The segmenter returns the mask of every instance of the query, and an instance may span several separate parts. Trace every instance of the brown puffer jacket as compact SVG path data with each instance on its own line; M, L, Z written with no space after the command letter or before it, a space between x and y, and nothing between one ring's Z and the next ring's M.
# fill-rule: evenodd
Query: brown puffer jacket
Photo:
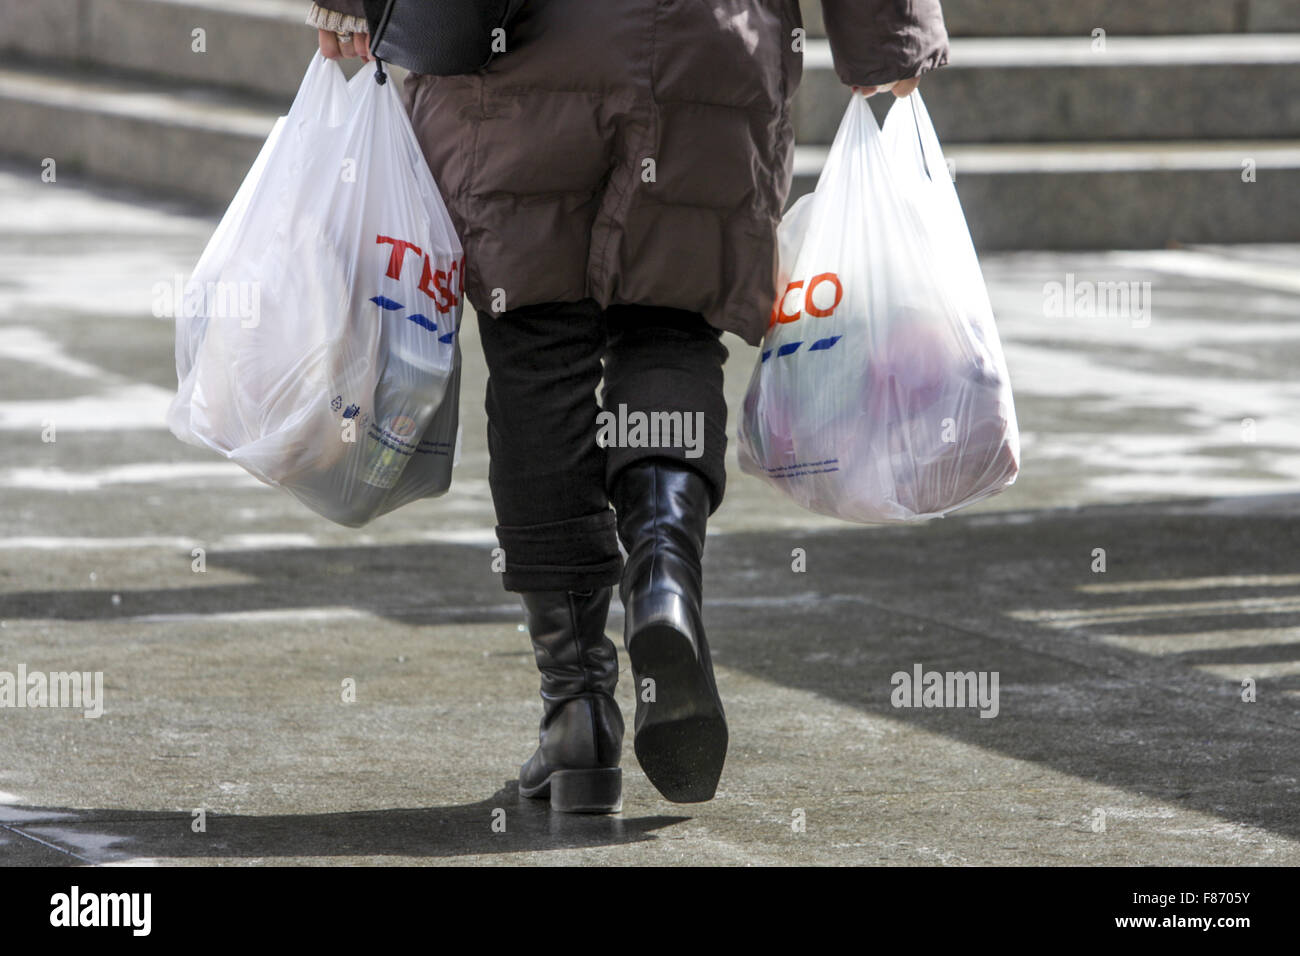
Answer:
M405 87L413 124L467 253L466 293L481 314L554 300L652 304L701 312L714 325L759 344L775 297L775 233L791 183L793 137L788 105L800 81L802 54L794 49L802 18L795 0L530 0L511 27L507 51L477 74L446 77L411 75ZM938 0L822 0L837 76L847 84L870 86L917 75L947 63L947 39ZM362 0L324 0L320 8L363 17Z

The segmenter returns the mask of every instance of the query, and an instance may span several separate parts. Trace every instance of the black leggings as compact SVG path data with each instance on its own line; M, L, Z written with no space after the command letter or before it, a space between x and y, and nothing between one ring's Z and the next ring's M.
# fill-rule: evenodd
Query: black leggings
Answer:
M722 387L727 348L719 341L721 333L697 313L647 306L614 306L602 311L593 299L579 302L535 305L494 315L479 313L480 335L489 373L486 393L490 486L497 517L496 535L505 553L504 585L507 591L583 590L618 583L622 566L610 496L620 471L639 459L668 457L698 471L710 483L712 514L724 497L727 410ZM654 415L660 427L641 434L616 422L651 421L651 413L681 413L676 417ZM690 437L690 442L667 442L669 436ZM602 405L595 399L603 373ZM695 433L682 431L688 415ZM601 419L602 406L614 415Z

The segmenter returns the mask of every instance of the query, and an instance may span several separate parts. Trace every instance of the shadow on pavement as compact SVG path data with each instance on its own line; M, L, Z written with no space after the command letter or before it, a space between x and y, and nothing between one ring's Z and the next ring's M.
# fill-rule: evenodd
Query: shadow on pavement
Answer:
M1282 669L1300 661L1300 495L1265 502L1248 499L1197 500L959 516L925 526L741 533L710 538L706 565L709 638L717 665L925 729L971 746L1300 840L1298 729L1297 675L1260 673L1255 703L1243 702L1241 675L1222 676L1200 668ZM124 591L118 607L101 591L29 591L0 595L0 619L100 620L151 614L192 614L345 604L414 624L519 618L489 567L488 549L451 544L209 553L209 566L236 569L254 579L245 584ZM189 842L173 834L184 821L172 814L101 814L138 834L147 854L152 833L166 853L221 856L448 855L640 841L677 818L555 819L543 807L511 813L512 834L493 835L484 821L498 801L515 799L507 790L465 807L304 816L211 818L207 838ZM981 719L973 708L895 709L890 676L918 665L929 671L998 671L1001 697L996 719ZM796 547L806 552L806 571L791 570ZM1105 549L1106 571L1093 571L1098 549Z
M207 569L234 571L251 578L245 583L118 590L119 604L103 589L77 589L18 591L0 594L0 619L110 620L152 615L198 616L302 607L349 607L390 618L431 625L476 621L523 620L517 599L503 590L499 575L490 572L491 558L487 548L442 543L376 547L298 548L222 552L210 549L206 554ZM186 551L182 581L202 578L188 571L190 559Z
M654 831L684 821L685 817L657 816L637 817L551 813L547 802L522 799L513 780L485 800L470 804L419 809L393 809L336 813L250 816L207 814L205 832L194 833L189 812L119 811L29 807L11 808L0 814L0 827L31 844L16 851L40 852L38 840L61 847L86 847L84 855L44 850L39 860L14 860L20 863L72 864L147 860L152 858L256 861L260 859L338 857L440 858L470 855L585 848L635 843L651 839ZM494 810L504 808L505 832L493 831Z
M1270 502L1235 498L954 517L925 527L726 537L711 544L710 591L735 595L743 582L747 594L712 604L708 617L715 662L777 684L797 688L996 753L1240 823L1300 839L1300 706L1297 676L1259 674L1262 665L1300 667L1300 495ZM999 716L983 720L974 709L895 709L890 677L920 663L926 671L998 671L1001 683ZM943 773L955 788L988 786L963 768L927 767L927 776ZM790 571L792 549L806 550L806 573ZM1258 700L1243 702L1242 677L1253 675ZM1206 665L1229 665L1230 677L1196 669ZM1106 571L1092 570L1098 548L1105 550Z

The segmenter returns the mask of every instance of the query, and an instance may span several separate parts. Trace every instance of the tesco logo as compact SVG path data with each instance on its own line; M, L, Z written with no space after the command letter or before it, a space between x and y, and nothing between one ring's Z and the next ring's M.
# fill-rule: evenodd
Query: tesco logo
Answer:
M836 274L828 272L817 275L806 281L802 280L790 282L774 304L768 329L777 324L795 322L803 316L826 317L832 314L843 298L842 284Z
M438 313L447 313L460 303L460 299L464 268L464 256L452 261L449 270L433 270L430 257L413 243L383 235L377 235L376 243L392 245L386 275L390 278L399 280L408 250L423 258L422 274L418 287L420 291L433 300Z
M843 288L837 274L828 272L814 276L810 279L790 282L774 304L768 328L768 334L779 324L794 323L804 316L829 317L843 300ZM806 342L803 340L785 342L775 349L767 349L762 352L761 361L765 362L775 353L779 358L799 351ZM834 335L812 341L807 351L822 351L832 347L844 336Z
M465 262L464 256L453 260L446 271L433 269L430 256L412 242L377 234L376 243L392 245L385 274L392 279L399 280L408 251L423 258L422 274L417 289L431 300L437 313L449 314L460 304ZM439 322L413 309L405 315L406 319L432 332L439 332ZM381 294L371 297L370 301L386 311L404 311L408 306ZM438 336L438 342L451 343L459 329L455 327Z

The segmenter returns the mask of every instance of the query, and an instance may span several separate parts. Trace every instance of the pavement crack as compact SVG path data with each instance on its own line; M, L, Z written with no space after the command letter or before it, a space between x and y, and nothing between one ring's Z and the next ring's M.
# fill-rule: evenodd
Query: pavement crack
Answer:
M0 828L52 850L72 857L94 867L95 862L72 851L37 837L11 825L0 823Z

